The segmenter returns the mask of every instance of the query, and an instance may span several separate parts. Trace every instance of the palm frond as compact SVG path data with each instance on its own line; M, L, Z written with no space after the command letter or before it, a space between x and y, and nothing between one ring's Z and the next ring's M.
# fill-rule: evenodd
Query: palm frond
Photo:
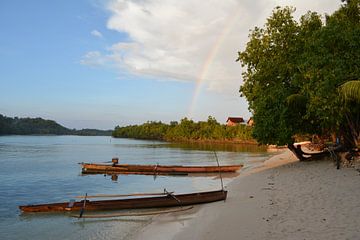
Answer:
M360 102L360 80L351 80L353 81L349 81L341 85L339 88L341 95L344 97L345 101L355 101Z

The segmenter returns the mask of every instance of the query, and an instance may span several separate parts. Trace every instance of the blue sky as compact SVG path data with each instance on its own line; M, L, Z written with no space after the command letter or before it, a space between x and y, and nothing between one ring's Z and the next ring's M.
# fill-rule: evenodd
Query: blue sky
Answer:
M111 129L117 125L137 124L150 120L165 121L178 120L185 116L198 120L204 120L210 115L215 116L220 122L224 122L228 116L238 116L249 117L246 101L240 98L238 91L241 81L241 67L235 62L237 51L243 48L247 39L248 30L256 25L262 25L275 5L288 3L284 1L232 1L210 1L211 8L204 8L201 1L139 1L123 0L115 1L85 0L35 0L31 1L5 0L0 2L0 113L12 117L41 117L55 120L69 128L90 128ZM321 12L330 12L338 7L340 1L327 2L323 0L318 3L305 4L300 1L289 1L290 5L299 4L300 14L309 8ZM197 86L200 90L194 102L194 96Z

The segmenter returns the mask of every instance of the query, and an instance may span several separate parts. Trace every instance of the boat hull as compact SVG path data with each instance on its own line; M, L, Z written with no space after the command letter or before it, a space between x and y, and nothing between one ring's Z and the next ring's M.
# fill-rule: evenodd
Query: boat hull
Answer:
M173 196L169 195L158 197L135 198L129 199L106 200L98 201L91 201L87 200L85 206L85 211L108 210L137 209L144 208L151 208L170 207L191 205L218 201L225 200L227 196L227 191L216 191L195 193L174 195ZM84 202L80 201L74 203L72 207L69 207L69 202L46 204L19 206L20 210L24 212L56 212L79 211L83 208Z
M166 165L141 165L119 164L113 165L105 164L101 164L81 163L82 167L82 173L86 174L91 173L106 173L110 174L112 173L145 174L156 174L179 175L185 175L191 173L213 173L224 172L222 173L231 172L235 172L239 170L243 165L239 165L219 166L221 167L213 166L188 166Z

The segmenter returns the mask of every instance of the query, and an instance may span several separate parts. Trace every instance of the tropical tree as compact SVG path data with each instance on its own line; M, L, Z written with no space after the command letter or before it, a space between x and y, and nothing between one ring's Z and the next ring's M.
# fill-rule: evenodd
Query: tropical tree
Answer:
M263 28L256 27L251 33L245 50L239 53L238 59L245 69L243 73L244 84L240 88L240 93L248 99L250 111L254 114L255 125L253 131L253 135L261 144L286 144L300 159L304 159L303 152L294 147L294 135L307 133L321 135L331 133L340 134L343 145L350 149L356 146L356 142L349 140L349 124L346 120L346 116L356 117L353 113L358 112L359 102L353 101L343 105L343 94L339 94L339 88L351 80L360 78L360 15L359 0L348 1L330 16L326 16L326 22L323 23L321 16L314 12L309 12L301 17L298 23L293 17L294 8L288 7L275 9ZM342 87L342 92L350 93L348 87ZM359 125L353 125L357 130Z

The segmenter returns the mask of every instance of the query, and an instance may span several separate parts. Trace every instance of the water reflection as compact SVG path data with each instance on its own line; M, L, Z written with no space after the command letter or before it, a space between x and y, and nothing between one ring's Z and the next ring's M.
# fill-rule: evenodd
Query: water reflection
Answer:
M189 173L191 174L181 175L167 175L165 176L177 177L181 178L184 177L188 177L195 178L199 177L206 178L210 178L214 180L219 179L220 179L220 177L219 173ZM127 173L120 173L102 174L103 173L99 174L98 175L103 175L104 179L108 179L115 183L121 183L119 179L120 176L125 175L130 175ZM230 173L221 173L221 177L224 179L230 179L238 177L240 174L240 172L234 172ZM156 181L156 180L160 175L155 174L151 174L154 181ZM79 176L82 176L97 175L93 173L89 174L83 173Z
M125 172L123 173L82 173L79 175L84 177L88 176L97 175L103 175L104 179L109 179L113 182L120 182L119 178L120 176L137 175L146 175L152 177L155 182L157 178L161 176L179 177L183 177L190 176L190 174L161 174L148 173L150 174L142 173L138 173L134 174ZM207 175L197 175L203 177ZM196 177L196 173L194 176Z
M209 151L214 152L212 151L231 152L247 152L256 153L267 152L267 146L261 146L254 144L250 144L228 143L217 143L199 142L169 143L163 142L165 143L145 144L133 145L130 147L153 148L172 148L186 150Z
M117 182L118 180L118 175L114 174L111 175L111 180Z

